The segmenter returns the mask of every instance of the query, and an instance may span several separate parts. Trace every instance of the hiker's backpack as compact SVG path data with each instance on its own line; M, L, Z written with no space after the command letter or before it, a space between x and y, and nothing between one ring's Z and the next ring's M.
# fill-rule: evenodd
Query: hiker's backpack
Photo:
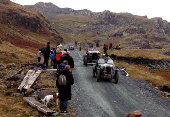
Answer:
M53 60L57 59L55 57L55 53L53 53L52 56L52 60Z
M60 75L58 79L58 85L66 85L67 82L66 77L65 75L61 74Z
M42 52L44 55L46 51L46 47L42 48Z
M108 50L108 46L106 44L106 50Z

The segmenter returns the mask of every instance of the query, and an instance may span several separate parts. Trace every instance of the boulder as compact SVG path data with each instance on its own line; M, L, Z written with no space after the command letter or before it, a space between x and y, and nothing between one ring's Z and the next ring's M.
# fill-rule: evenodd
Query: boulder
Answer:
M0 44L2 44L2 39L0 37Z
M170 86L166 85L163 85L158 87L159 89L160 90L166 92L170 92Z
M22 81L24 79L25 75L23 74L17 74L13 76L13 80L18 81Z
M15 69L16 67L15 63L11 63L13 64L7 65L6 69Z
M29 66L29 63L21 63L21 67L24 67Z
M0 67L4 67L5 66L1 63L0 62Z
M16 77L13 77L17 74L20 74L22 70L17 71L13 72L12 73L6 76L5 75L5 80L12 80Z
M11 53L12 58L19 59L17 55L15 53Z
M38 63L37 66L37 67L41 67L42 69L46 69L46 65L42 63Z
M3 75L0 71L0 79L4 78L3 77Z
M30 69L34 69L34 67L35 66L31 65L26 68Z

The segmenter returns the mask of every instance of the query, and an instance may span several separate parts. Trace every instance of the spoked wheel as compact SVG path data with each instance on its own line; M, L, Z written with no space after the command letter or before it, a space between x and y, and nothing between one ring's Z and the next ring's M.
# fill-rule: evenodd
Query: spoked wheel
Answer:
M87 66L87 57L84 57L84 65Z
M114 82L115 81L113 76L111 76L110 81L110 82Z
M119 72L117 71L115 71L115 75L114 78L115 82L113 83L117 84L119 79Z
M96 81L99 82L100 80L100 70L97 70L97 76Z
M95 77L95 70L93 70L93 77Z
M83 63L85 66L85 56L83 59Z

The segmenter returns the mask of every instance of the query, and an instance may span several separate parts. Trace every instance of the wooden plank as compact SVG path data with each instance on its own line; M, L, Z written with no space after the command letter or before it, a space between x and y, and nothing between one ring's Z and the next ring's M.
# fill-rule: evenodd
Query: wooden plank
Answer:
M47 69L44 71L57 71L57 69Z
M28 103L33 107L37 109L37 110L42 112L47 115L54 113L58 113L59 115L59 113L50 109L44 105L34 99L35 98L29 97L23 97L23 100Z
M18 92L22 92L22 89L26 84L28 80L35 72L35 70L29 70L21 83L17 90Z
M34 76L29 77L29 80L28 78L27 83L22 87L25 89L29 89L37 78L41 73L41 70L36 71L33 75Z

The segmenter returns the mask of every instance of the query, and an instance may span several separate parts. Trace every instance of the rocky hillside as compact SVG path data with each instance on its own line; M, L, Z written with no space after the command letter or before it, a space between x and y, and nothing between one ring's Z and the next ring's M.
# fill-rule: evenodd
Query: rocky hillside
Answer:
M103 12L96 13L92 12L84 12L84 14L86 14L97 19L100 19L100 24L102 24L106 25L111 24L117 27L118 27L119 31L130 34L136 34L143 33L141 34L148 33L152 33L165 35L166 33L169 37L170 35L170 23L165 20L161 19L163 18L158 18L148 19L147 16L139 16L133 15L129 13L114 13L109 11L105 11Z
M38 3L34 4L36 5L25 5L25 7L27 7L37 11L43 14L49 15L50 14L68 14L72 13L87 12L85 11L89 12L90 11L86 9L82 10L75 10L71 8L60 8L52 3L51 2L47 3L40 2Z
M0 5L1 9L0 10L0 20L1 24L0 33L7 34L11 35L12 36L20 38L25 38L22 36L26 36L29 32L38 34L43 35L45 35L51 39L58 41L63 41L60 39L62 39L59 35L59 33L51 27L50 23L47 21L43 15L30 9L17 4L13 3L8 0L1 0ZM9 32L7 31L8 29L12 31ZM4 27L7 29L6 31L4 28Z
M0 60L3 61L8 58L9 53L15 53L17 57L18 55L19 60L21 60L21 58L19 54L21 54L21 49L23 53L22 56L24 58L24 54L28 56L25 56L25 59L26 57L28 61L30 55L32 59L32 54L36 54L39 48L41 48L45 46L48 40L49 41L51 42L53 47L55 47L56 43L62 42L63 40L59 33L51 26L49 21L47 21L45 17L41 14L40 13L20 5L14 3L9 0L1 0L0 3L0 42L1 46L0 51L2 53L6 53L5 56L1 57Z
M34 10L38 11L48 18L49 21L55 21L54 18L59 19L56 21L58 21L56 25L53 26L57 28L58 29L63 29L60 31L66 31L63 33L67 34L71 32L77 35L81 35L81 37L83 37L83 40L88 37L89 40L98 40L108 44L111 42L115 44L114 46L121 44L123 48L128 49L156 49L169 48L170 38L170 23L166 21L161 18L156 18L148 19L147 16L139 16L133 15L129 13L114 13L109 11L97 12L92 12L88 10L76 10L69 8L60 8L51 3L43 3L41 2L34 5L25 6ZM81 32L82 30L86 30L86 32L82 34L76 32ZM87 17L83 20L76 20L83 17ZM76 27L75 23L76 25L81 24L80 27ZM60 17L65 17L64 22L62 18ZM89 21L89 19L91 19L94 21ZM75 27L71 27L72 24ZM106 42L106 38L107 40L109 42ZM91 32L93 33L88 33Z

